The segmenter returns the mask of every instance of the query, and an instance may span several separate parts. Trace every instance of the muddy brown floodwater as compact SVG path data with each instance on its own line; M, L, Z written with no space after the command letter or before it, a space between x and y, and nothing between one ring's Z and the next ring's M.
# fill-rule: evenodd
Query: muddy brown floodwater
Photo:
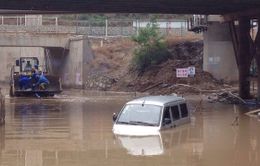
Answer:
M183 126L161 132L161 135L142 137L119 136L112 134L112 112L118 112L125 102L134 97L130 94L114 94L104 93L97 95L88 95L73 93L73 95L58 96L53 99L38 99L20 98L6 99L6 122L5 126L0 127L0 165L5 166L116 166L183 166L260 166L260 122L253 118L248 117L244 115L245 109L237 106L239 121L238 126L232 126L231 124L236 115L233 110L233 105L211 104L204 102L203 111L194 112L191 123Z

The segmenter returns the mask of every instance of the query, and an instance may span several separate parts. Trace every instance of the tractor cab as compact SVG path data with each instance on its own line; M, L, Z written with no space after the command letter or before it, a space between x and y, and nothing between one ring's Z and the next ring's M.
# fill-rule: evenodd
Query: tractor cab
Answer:
M16 64L19 66L20 66L20 71L23 72L31 72L32 70L32 68L36 67L34 66L39 66L39 62L38 58L34 57L25 58L24 56L24 58L20 58L20 60L17 60Z
M42 65L39 64L39 59L36 57L21 57L20 59L16 60L15 71L13 72L18 73L29 75L31 74L31 73L34 69L42 71ZM46 71L43 72L46 73Z

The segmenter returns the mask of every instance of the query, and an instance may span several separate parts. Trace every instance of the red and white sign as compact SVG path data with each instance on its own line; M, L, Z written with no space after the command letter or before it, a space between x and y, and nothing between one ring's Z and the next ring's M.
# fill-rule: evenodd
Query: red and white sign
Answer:
M179 68L177 69L176 70L176 77L179 78L184 78L188 77L188 68Z

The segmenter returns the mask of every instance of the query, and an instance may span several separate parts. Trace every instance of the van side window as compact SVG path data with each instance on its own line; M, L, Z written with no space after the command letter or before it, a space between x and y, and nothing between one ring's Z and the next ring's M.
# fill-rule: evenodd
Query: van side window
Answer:
M171 108L172 118L173 116L173 121L180 119L179 109L178 106L172 106Z
M182 114L182 118L185 117L189 116L188 115L188 111L187 106L184 102L184 104L180 104L181 114Z
M163 125L166 125L171 124L170 110L170 107L166 107L164 111L163 118Z

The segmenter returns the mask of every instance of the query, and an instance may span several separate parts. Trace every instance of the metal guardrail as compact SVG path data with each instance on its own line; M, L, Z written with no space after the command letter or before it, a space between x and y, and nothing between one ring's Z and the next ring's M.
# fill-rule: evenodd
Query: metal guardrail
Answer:
M131 36L138 33L140 29L144 27L150 21L146 20L112 20L91 21L87 20L81 21L83 20L68 20L60 19L57 17L46 17L38 16L34 17L18 16L0 16L0 32L24 32L47 33L69 33L82 35L95 36L103 36L107 37L114 36ZM176 21L178 20L162 20L157 22L161 26L159 31L163 34L172 34L178 36L183 36L188 31L187 20Z
M208 19L206 15L194 15L189 19L188 20L188 30L190 31L194 31L192 32L198 33L206 31L208 26Z

